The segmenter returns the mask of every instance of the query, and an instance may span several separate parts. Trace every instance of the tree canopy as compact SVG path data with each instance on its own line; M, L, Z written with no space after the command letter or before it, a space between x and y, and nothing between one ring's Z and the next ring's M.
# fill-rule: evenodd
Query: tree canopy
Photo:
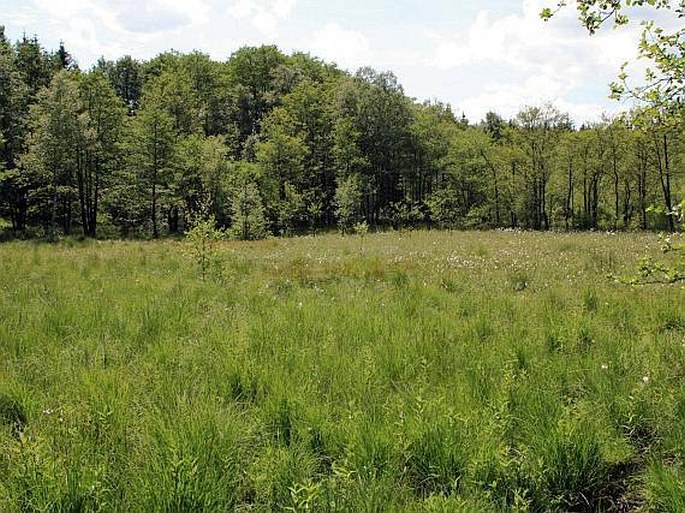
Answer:
M568 115L551 105L529 105L509 120L492 111L479 123L455 115L451 106L437 101L422 103L408 97L393 72L364 68L350 74L305 53L285 54L274 46L240 48L227 61L216 61L202 53L165 52L146 62L124 56L114 62L101 59L91 70L81 70L63 44L54 52L45 50L34 36L12 43L0 32L0 213L14 234L52 236L79 232L86 236L162 236L182 233L200 218L210 218L234 237L250 239L331 229L353 232L356 226L387 227L586 229L673 228L671 212L683 197L682 171L685 160L682 129L665 105L678 105L682 83L671 73L674 92L669 98L664 81L650 90L664 101L590 126L574 127ZM584 2L586 26L618 16L623 3Z

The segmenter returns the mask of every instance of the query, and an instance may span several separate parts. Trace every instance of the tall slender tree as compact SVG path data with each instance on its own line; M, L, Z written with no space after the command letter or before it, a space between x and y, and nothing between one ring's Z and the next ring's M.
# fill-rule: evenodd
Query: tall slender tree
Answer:
M97 233L97 222L102 188L108 186L117 167L121 164L120 145L123 134L123 119L125 111L113 88L103 74L96 70L81 77L79 84L79 117L81 134L76 177L83 233L88 236L95 237Z
M6 215L11 221L14 230L19 231L25 229L27 212L27 189L19 169L19 158L23 150L26 132L26 120L28 105L28 90L17 67L16 55L14 50L4 33L4 28L0 25L0 216Z
M36 186L33 197L34 205L41 212L44 225L49 237L54 238L56 234L56 225L59 224L64 234L70 234L72 229L74 209L76 202L76 177L79 167L83 133L79 113L79 100L78 77L74 72L62 71L55 75L49 86L38 95L37 102L31 109L30 123L31 133L28 152L24 161L24 172L29 173Z
M160 223L160 216L164 200L168 199L169 186L174 166L173 162L177 137L174 118L164 107L163 90L153 86L144 91L141 109L133 119L130 125L127 148L130 159L128 165L136 171L138 183L148 197L149 204L148 217L154 238L158 238L161 232Z

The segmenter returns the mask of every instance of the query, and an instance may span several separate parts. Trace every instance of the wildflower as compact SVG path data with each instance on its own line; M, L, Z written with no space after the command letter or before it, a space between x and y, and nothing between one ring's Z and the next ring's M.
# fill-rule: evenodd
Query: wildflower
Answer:
M602 364L601 366L602 370L608 370L608 365L606 364Z
M648 377L650 376L643 376L642 378L642 382L645 384L649 383L650 378Z
M54 411L54 410L50 408L45 408L47 409L42 410L42 413L46 415L50 415L55 412Z

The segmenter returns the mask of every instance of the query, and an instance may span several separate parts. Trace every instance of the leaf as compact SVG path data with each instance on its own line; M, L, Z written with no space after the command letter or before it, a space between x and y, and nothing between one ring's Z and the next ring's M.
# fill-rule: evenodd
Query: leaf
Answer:
M540 13L540 17L545 21L548 21L553 15L553 11L549 8L544 8Z

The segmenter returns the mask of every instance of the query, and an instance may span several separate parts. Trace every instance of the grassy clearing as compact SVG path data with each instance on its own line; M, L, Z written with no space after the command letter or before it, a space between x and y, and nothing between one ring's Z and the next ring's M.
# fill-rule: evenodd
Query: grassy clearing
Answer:
M611 283L606 275L631 273L639 256L659 253L651 235L414 232L347 237L326 236L221 245L222 279L203 281L183 253L181 242L8 243L0 249L0 511L513 511L682 511L685 507L685 313L682 287L631 287Z

